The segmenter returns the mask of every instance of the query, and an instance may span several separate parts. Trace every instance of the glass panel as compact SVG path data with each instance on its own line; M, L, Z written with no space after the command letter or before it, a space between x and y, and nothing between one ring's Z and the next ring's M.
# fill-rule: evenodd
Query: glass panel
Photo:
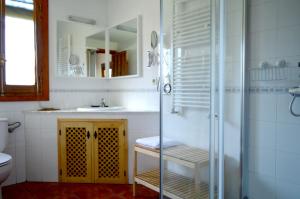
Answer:
M237 1L233 3L230 1L225 1L225 64L224 62L225 72L224 76L225 82L224 111L224 157L225 164L224 173L224 198L237 199L241 198L242 176L242 158L244 158L242 152L242 139L243 117L244 111L243 106L244 78L244 62L243 58L244 38L244 1Z
M35 85L36 78L35 77L35 30L33 16L33 1L21 1L5 0L5 7L6 11L5 16L5 55L7 60L5 69L6 85Z
M224 198L236 199L241 198L242 176L243 127L244 65L244 27L245 23L244 10L244 0L233 4L232 1L225 1L224 16L220 19L220 1L208 0L163 0L162 18L163 26L162 33L163 37L161 49L161 74L164 87L171 85L172 89L170 94L162 93L162 115L161 119L162 125L162 152L161 183L163 195L173 198L214 198L221 195L217 190L218 181L224 179L220 186L220 190L224 189ZM224 173L219 173L218 162L219 152L224 143ZM224 120L224 141L219 139L220 127L220 115ZM221 75L219 68L219 56L224 51L225 62L220 64L226 72ZM224 49L220 49L220 38L224 33ZM223 116L219 110L219 104L224 103L225 110ZM224 86L225 96L220 95ZM221 24L225 27L221 35ZM223 19L225 23L220 24Z
M161 44L161 75L164 88L172 87L172 91L162 93L161 121L162 125L162 147L161 151L163 163L161 169L162 188L161 193L170 198L207 198L212 197L215 193L215 185L211 186L213 195L209 191L210 186L209 170L210 156L209 154L210 150L211 122L210 117L211 105L211 54L212 50L211 2L208 0L163 0L163 28L161 33L163 36L163 40Z
M237 199L242 198L242 161L244 157L242 153L243 149L243 119L244 109L243 98L245 90L244 89L244 42L245 36L244 27L245 23L244 8L244 1L240 1L233 4L232 1L221 0L216 3L219 5L223 1L224 5L224 11L220 12L221 8L217 8L217 18L216 22L218 43L217 42L218 54L217 64L221 54L222 50L224 54L224 62L220 63L220 67L224 67L224 73L220 70L219 65L216 69L215 80L217 86L216 95L216 112L218 116L218 133L216 136L216 140L218 140L218 146L215 147L216 151L219 151L223 145L224 153L224 169L223 173L218 173L222 169L217 166L218 176L223 177L220 189L218 190L224 190L224 199ZM224 126L223 132L224 140L219 137L222 134L221 127L222 122ZM220 112L220 106L222 103L224 107L224 113ZM224 96L221 95L221 88L224 92ZM223 22L224 29L222 30L221 23ZM220 42L223 42L224 48L221 49L222 46ZM223 40L221 40L221 36L223 36ZM217 194L221 195L221 191ZM223 17L220 16L224 13Z

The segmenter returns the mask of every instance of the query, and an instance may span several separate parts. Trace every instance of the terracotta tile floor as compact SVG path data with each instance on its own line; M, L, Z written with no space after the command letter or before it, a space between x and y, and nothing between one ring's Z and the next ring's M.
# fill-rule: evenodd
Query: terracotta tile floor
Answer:
M132 196L132 185L115 185L93 184L80 184L58 183L28 183L23 183L5 187L3 187L3 199L135 199L155 199L159 198L157 193L142 186L138 186L138 194L136 198Z

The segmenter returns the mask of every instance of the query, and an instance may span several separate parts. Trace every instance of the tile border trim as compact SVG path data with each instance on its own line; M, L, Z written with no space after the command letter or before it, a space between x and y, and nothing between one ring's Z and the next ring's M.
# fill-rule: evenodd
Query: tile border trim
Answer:
M124 93L128 92L133 93L157 93L159 92L155 89L50 89L50 92L55 93L74 93L78 92L89 93L115 93L117 92ZM251 93L288 93L288 91L290 87L251 87L245 91L249 91ZM225 89L226 93L239 93L241 92L241 88L239 87L226 87ZM215 90L218 92L218 89Z
M55 93L74 93L78 92L91 93L100 93L107 92L105 93L122 92L138 92L149 93L153 93L157 92L156 89L50 89L50 92Z

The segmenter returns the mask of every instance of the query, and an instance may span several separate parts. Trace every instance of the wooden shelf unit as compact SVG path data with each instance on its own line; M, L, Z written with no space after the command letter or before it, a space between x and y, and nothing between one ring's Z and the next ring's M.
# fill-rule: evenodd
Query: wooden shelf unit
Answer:
M207 184L201 183L198 172L201 167L208 165L209 159L209 155L207 151L200 149L183 145L179 145L165 149L164 148L164 153L163 158L166 162L169 161L194 169L195 175L195 179L194 180L178 174L170 172L166 169L164 171L164 195L173 199L190 199L197 198L204 199L209 198L209 188ZM134 178L133 191L134 197L136 194L136 183L141 184L155 191L159 192L160 180L160 174L159 170L155 170L149 171L139 174L137 172L137 157L138 153L140 153L151 156L156 158L160 158L160 151L156 149L149 148L139 145L135 145L134 150Z

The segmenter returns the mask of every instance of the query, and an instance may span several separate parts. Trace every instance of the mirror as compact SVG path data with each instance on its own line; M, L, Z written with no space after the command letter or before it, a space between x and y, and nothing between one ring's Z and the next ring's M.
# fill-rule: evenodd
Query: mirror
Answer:
M101 31L86 38L86 52L87 72L87 76L90 77L98 77L102 78L106 77L105 62L106 64L105 53L105 31Z
M74 22L58 21L57 26L57 75L67 77L84 77L107 78L134 77L138 76L140 74L141 48L139 47L140 43L140 34L139 17L114 26L110 28L101 30L95 26Z
M80 77L87 77L86 56L86 38L91 35L99 31L99 29L95 26L78 23L62 21L58 21L57 24L57 76Z
M126 76L137 75L137 67L138 63L137 56L137 28L137 18L113 27L109 29L109 33L110 49L109 65L110 77L115 77Z

